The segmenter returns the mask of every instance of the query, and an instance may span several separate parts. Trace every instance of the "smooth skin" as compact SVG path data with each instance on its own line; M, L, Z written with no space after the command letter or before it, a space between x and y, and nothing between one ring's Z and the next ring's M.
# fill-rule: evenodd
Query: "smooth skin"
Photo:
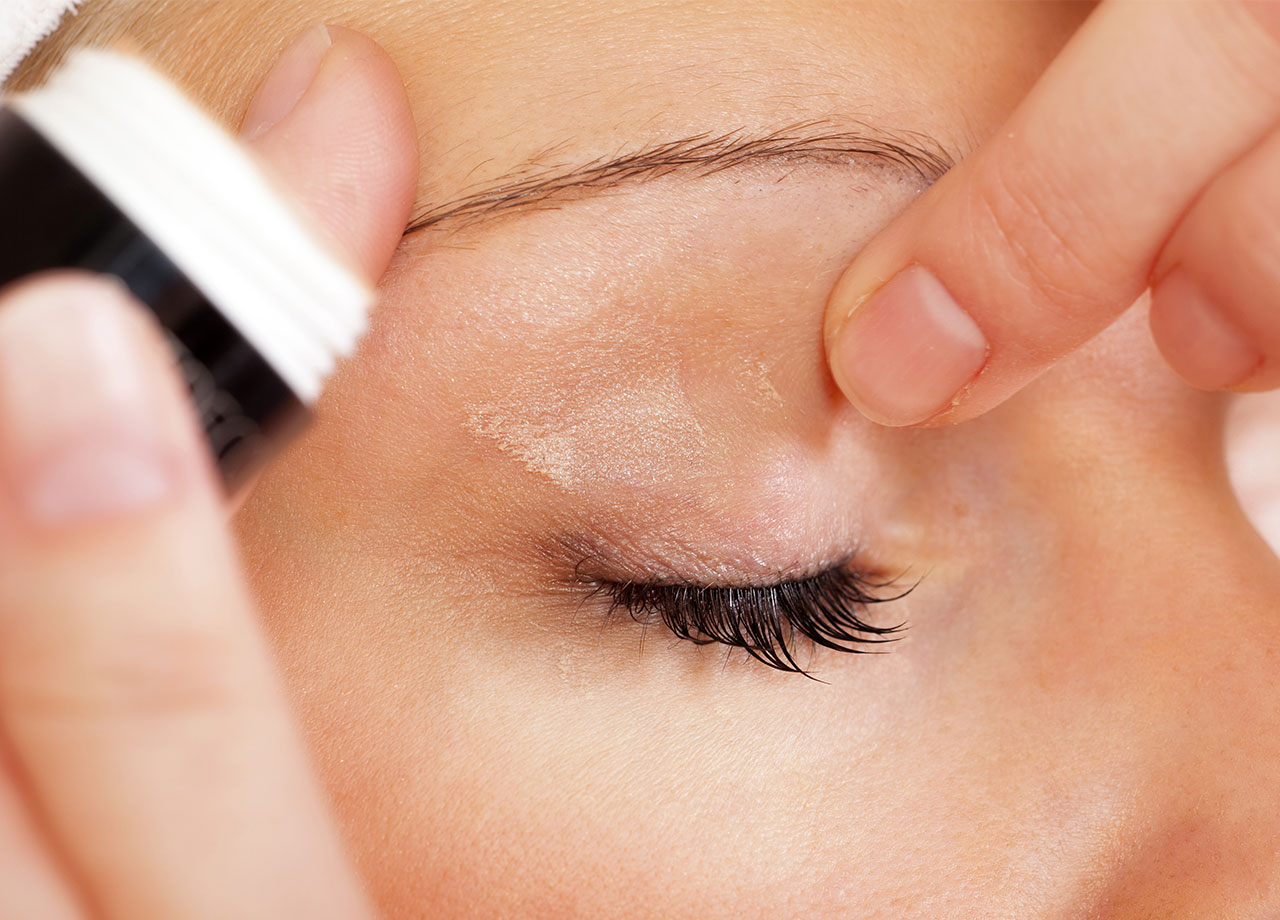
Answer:
M13 739L14 841L37 885L0 885L0 897L47 897L91 917L366 915L332 839L335 828L383 917L728 918L1258 918L1280 912L1280 689L1275 685L1280 565L1236 507L1220 456L1222 397L1185 386L1154 349L1141 313L1131 313L980 420L929 430L889 430L863 418L831 383L820 334L829 293L857 250L923 192L917 177L838 158L630 184L525 213L410 235L392 256L370 338L329 388L314 427L267 472L234 522L252 606L243 597L203 470L155 510L60 524L59 540L103 555L120 611L65 597L86 564L29 535L15 503L4 526L23 538L0 664L49 696L44 671L139 704L122 718L88 726L74 754L31 783L27 759L66 749ZM279 48L303 34L282 70L320 76L295 109L256 140L324 223L377 274L414 196L382 172L405 179L419 146L416 213L536 159L587 161L657 137L843 117L931 136L959 156L993 138L1083 18L1083 9L1039 4L651 4L181 3L132 16L129 32L230 120L256 132L300 96L286 80L250 101ZM883 613L911 627L887 655L813 654L814 682L617 618L567 583L581 559L553 551L565 533L605 542L636 579L674 568L686 579L760 576L851 551L869 572L920 574L917 589ZM235 712L239 693L253 693L260 722L205 736L139 731L203 712ZM180 555L157 601L151 541L175 494L193 495L200 518L154 551ZM403 78L371 44L338 31L316 67L315 20L338 20L379 40ZM197 618L218 583L227 616L187 628L172 600L192 596ZM31 353L57 311L16 305L36 327L0 329ZM7 648L66 623L44 666ZM290 714L332 806L332 827L299 759ZM281 674L289 711L260 663L264 644ZM115 732L140 710L142 730Z
M1248 391L1280 387L1280 131L1280 7L1268 2L1136 3L1107 1L1096 10L997 134L944 178L860 253L832 293L826 324L831 367L846 396L872 419L886 425L947 424L974 418L1003 401L1109 325L1149 286L1154 290L1149 319L1155 340L1175 371L1196 387Z

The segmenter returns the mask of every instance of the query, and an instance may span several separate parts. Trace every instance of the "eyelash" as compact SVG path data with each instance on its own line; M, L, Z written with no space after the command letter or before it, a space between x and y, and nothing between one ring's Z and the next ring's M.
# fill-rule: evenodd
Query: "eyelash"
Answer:
M864 653L874 650L868 647L898 640L906 626L905 622L885 627L868 624L860 615L868 606L904 598L915 586L886 597L878 593L889 584L873 581L846 566L836 566L810 577L761 586L708 586L702 585L595 581L595 593L607 597L610 616L623 611L640 624L660 622L677 637L701 645L717 643L744 650L764 664L780 671L811 676L796 658L799 639L841 652Z

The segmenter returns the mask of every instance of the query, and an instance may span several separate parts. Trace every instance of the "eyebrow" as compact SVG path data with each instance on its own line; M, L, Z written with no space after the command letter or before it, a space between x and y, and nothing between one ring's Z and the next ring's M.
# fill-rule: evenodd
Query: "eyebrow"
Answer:
M543 154L501 178L443 204L429 206L415 214L405 233L409 235L448 223L468 223L520 211L550 209L567 200L630 183L677 174L705 176L736 167L769 162L847 162L869 158L909 172L929 185L954 165L955 159L933 138L914 132L891 132L858 125L836 129L830 122L803 122L761 135L742 129L722 134L705 134L664 142L573 166L545 165L548 154Z

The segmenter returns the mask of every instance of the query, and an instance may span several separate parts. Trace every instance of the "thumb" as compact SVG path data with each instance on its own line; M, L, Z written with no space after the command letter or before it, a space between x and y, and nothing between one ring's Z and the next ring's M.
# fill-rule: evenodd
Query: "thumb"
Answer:
M398 70L388 54L371 39L346 28L317 26L300 36L285 52L262 83L243 120L242 135L297 202L323 229L369 280L376 281L386 269L409 220L418 181L418 144L411 110Z
M1280 114L1280 19L1273 5L1237 2L1165 4L1105 2L1092 14L997 136L936 184L866 247L838 282L827 307L826 340L832 374L849 399L871 419L888 425L940 424L970 419L1000 403L1062 357L1097 334L1138 298L1147 285L1161 247L1204 186L1266 134Z

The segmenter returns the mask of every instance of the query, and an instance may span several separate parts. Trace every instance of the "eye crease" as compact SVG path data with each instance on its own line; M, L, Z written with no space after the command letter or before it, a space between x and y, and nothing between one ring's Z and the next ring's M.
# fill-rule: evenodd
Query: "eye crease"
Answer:
M581 580L608 604L607 617L623 612L640 624L660 623L678 638L700 645L718 644L741 649L770 668L815 679L796 658L803 642L842 652L866 653L900 638L907 625L875 626L863 618L868 607L904 598L914 587L885 595L891 584L872 579L843 563L810 576L762 585L706 585L672 582L620 582L594 578Z

